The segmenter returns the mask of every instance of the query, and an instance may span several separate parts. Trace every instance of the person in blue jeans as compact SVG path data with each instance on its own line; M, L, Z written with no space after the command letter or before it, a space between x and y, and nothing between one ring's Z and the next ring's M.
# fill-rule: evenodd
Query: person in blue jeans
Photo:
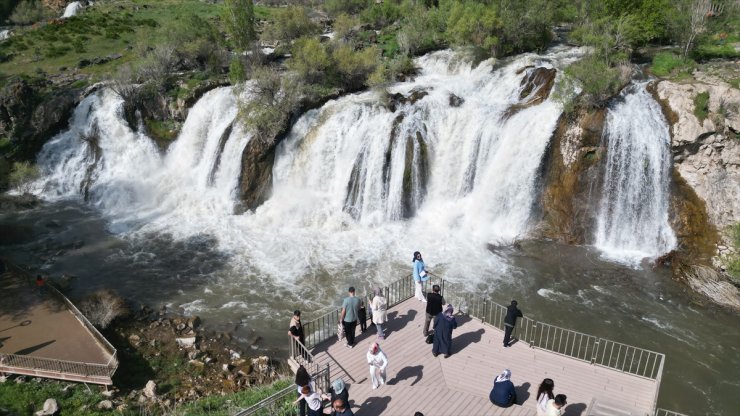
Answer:
M510 369L506 369L494 380L494 384L489 396L490 401L494 404L500 407L509 407L517 401L515 386L513 384L510 380L511 374Z
M361 303L359 298L355 296L355 287L349 287L348 292L348 297L345 297L342 304L342 309L340 319L344 328L346 339L346 346L349 348L353 348L355 343L355 331L357 324L359 313L360 303Z

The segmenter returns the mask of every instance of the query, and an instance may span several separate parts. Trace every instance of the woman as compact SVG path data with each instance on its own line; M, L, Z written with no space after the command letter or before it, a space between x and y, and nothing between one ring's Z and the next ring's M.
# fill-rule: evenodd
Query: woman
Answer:
M451 346L452 332L457 326L457 322L453 315L454 310L452 305L448 304L445 310L436 316L433 325L434 329L433 348L432 352L435 357L440 353L444 354L445 359L449 357L451 353Z
M295 310L290 322L290 326L289 328L288 335L303 346L305 347L305 337L304 332L300 318L301 313L300 310ZM300 349L300 351L298 351L303 357L305 359L310 362L309 357L304 348L296 347Z
M388 363L387 357L377 342L373 342L370 346L366 356L369 368L373 389L377 389L381 385L385 384L386 376L386 370Z
M494 381L493 388L489 394L489 398L492 403L500 407L509 407L517 401L516 392L513 384L510 380L511 374L511 370L505 369Z
M299 404L299 416L306 416L306 402L302 396L303 387L308 387L311 391L313 382L309 374L303 365L299 365L299 366L296 372L295 381L296 387L297 385L298 398L296 402Z
M383 323L387 322L387 303L386 299L383 295L382 289L377 286L374 290L374 296L371 303L372 317L372 321L375 325L377 330L377 336L378 340L384 340L385 335L382 326Z
M335 379L332 383L332 385L329 389L329 395L325 394L321 397L324 399L330 401L330 404L333 404L337 399L341 399L345 403L349 403L349 399L348 390L345 384L342 379ZM331 414L332 408L328 407L324 409L324 414Z
M554 399L554 395L553 391L554 387L554 381L549 378L545 378L540 385L537 392L537 416L545 416L547 413L547 404L549 400Z
M420 251L414 252L413 265L412 275L415 282L415 298L423 302L427 302L423 294L423 282L427 281L429 277L427 272Z

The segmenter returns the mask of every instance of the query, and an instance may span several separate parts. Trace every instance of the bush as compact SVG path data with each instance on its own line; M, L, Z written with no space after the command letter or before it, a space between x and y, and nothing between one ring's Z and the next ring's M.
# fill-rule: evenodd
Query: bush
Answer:
M396 4L391 1L384 1L383 3L377 4L377 3L366 9L362 12L361 17L364 22L368 23L376 28L386 27L401 18L401 8Z
M248 131L252 133L255 138L266 143L272 143L280 132L287 128L287 123L292 112L297 108L302 86L300 82L288 76L282 76L276 69L269 67L260 67L255 69L252 75L252 82L247 84L248 100L239 104L239 116Z
M705 120L709 112L708 107L709 98L710 96L708 91L698 93L694 99L694 115L696 116L700 123Z
M475 47L486 51L491 54L500 42L498 35L501 27L501 23L494 8L483 4L471 1L456 3L452 6L447 22L447 36L449 41L453 44L462 46L467 45L471 45Z
M9 176L9 183L10 187L18 190L18 192L22 194L29 193L32 187L32 183L40 177L40 172L37 166L27 162L15 162Z
M417 6L410 9L397 35L397 41L400 51L406 55L414 55L432 50L444 45L444 41L445 31L447 27L447 21L445 13L438 9L427 9L421 6Z
M232 59L229 68L229 79L232 85L235 85L242 82L246 80L247 77L244 63L238 57Z
M335 33L335 38L338 40L351 40L353 30L359 25L359 20L352 16L343 13L336 18L334 22L333 29Z
M276 10L275 15L275 20L265 29L264 36L268 39L275 41L288 41L308 36L316 35L321 32L321 28L311 20L308 13L308 9L298 6L292 6L282 9Z
M577 104L589 108L601 107L607 99L617 93L620 86L620 71L616 68L610 67L602 60L594 56L590 56L568 66L565 70L561 81L556 85L553 97L564 105L565 113L571 112ZM577 93L580 88L580 94Z
M15 7L10 17L11 22L20 25L28 25L53 17L53 12L50 10L44 7L43 2L34 0L24 0Z
M372 0L326 0L324 3L324 8L330 15L334 16L338 15L342 13L349 14L356 14L360 12L364 9L370 4Z
M293 56L288 63L289 68L297 72L303 80L309 83L322 83L326 81L326 72L332 65L331 58L324 44L320 43L319 40L311 38L302 38L295 42L292 52Z
M332 55L335 65L333 65L339 73L342 86L346 88L353 89L358 88L365 84L369 75L375 71L380 59L380 51L374 46L356 52L352 47L345 45L341 45L334 50Z
M126 316L129 312L124 300L109 290L101 290L96 292L84 299L79 304L79 309L87 318L92 324L101 329L105 329L115 318Z

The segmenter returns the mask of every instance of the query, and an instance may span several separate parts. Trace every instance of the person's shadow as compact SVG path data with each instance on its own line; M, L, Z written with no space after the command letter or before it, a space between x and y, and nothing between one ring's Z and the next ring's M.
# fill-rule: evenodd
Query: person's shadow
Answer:
M531 386L532 385L528 382L524 382L521 386L515 386L515 389L517 397L517 404L521 405L526 402L529 398L530 397L530 393L528 391Z
M417 311L413 310L409 310L405 315L398 316L398 312L396 311L392 312L387 315L388 319L386 330L386 336L390 333L399 331L405 327L408 323L413 322Z
M392 385L396 384L401 381L406 379L415 378L415 380L409 385L413 386L422 379L423 375L423 368L422 364L417 366L409 367L410 366L405 367L398 371L395 377L387 382L387 384Z
M464 333L457 337L453 337L453 352L459 352L471 344L474 343L480 342L485 331L483 328L479 328L477 331Z
M358 409L354 410L353 411L356 416L375 416L383 414L383 411L387 408L390 401L392 397L386 396L384 397L369 397L360 405Z
M585 412L587 405L583 403L572 403L574 404L569 404L563 408L563 416L579 416Z

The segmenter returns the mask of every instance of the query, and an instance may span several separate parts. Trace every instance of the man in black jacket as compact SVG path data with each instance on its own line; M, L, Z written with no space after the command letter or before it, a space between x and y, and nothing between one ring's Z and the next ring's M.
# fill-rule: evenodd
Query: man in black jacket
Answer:
M426 337L430 334L428 328L430 323L438 314L442 312L443 305L447 304L444 299L440 293L440 286L435 284L432 289L433 291L427 293L426 317L424 326L423 331L424 336Z
M511 334L516 324L517 317L523 317L522 311L517 308L518 304L516 300L512 300L510 306L507 307L507 313L504 322L505 333L504 337L503 342L504 347L510 347L510 342Z

